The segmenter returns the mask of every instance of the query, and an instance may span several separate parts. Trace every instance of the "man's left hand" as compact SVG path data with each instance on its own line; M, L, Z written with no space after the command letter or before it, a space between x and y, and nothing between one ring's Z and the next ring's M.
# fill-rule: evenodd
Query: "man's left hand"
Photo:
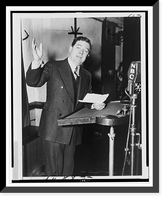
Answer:
M93 105L92 103L91 109L101 110L105 108L106 104L104 103L94 103Z

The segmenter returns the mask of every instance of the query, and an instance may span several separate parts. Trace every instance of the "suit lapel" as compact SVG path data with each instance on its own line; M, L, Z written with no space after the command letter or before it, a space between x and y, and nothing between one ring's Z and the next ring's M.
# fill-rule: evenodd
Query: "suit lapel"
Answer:
M82 95L83 95L86 88L85 85L86 87L87 81L87 76L84 72L81 66L80 71L80 78L78 87L78 91L76 101L77 102L76 105L78 104L78 100L81 99L82 99Z
M75 93L74 89L72 73L68 62L66 58L58 68L59 72L65 87L73 103L75 102ZM84 68L83 70L81 66L80 68L80 78L78 87L78 91L76 99L76 105L78 104L78 100L83 98L83 97L85 90L87 90L86 86L87 82L87 76L85 72L84 73Z
M62 64L58 69L60 74L65 87L72 101L73 103L75 99L74 98L74 90L72 78L72 73L69 65L67 59L65 59L62 63Z

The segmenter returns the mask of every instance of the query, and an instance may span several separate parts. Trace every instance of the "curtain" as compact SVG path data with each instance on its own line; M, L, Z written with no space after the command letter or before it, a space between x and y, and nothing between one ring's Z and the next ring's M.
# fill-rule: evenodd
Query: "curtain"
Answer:
M28 97L25 78L24 66L23 51L23 43L24 41L21 37L21 63L22 79L22 126L23 128L30 125L30 115L29 110Z
M116 98L116 94L115 75L115 45L116 39L115 34L116 24L113 22L108 21L107 18L105 18L102 25L102 41L101 52L102 56L101 67L101 72L102 89L102 93L109 93L109 100L115 100Z

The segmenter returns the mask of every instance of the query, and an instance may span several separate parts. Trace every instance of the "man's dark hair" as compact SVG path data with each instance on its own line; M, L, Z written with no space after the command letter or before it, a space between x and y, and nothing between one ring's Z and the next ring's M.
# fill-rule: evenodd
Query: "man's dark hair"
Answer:
M82 36L80 36L75 38L74 39L71 45L73 47L76 43L78 41L84 41L88 43L89 43L90 47L91 50L91 45L92 47L90 39L87 39L89 38Z

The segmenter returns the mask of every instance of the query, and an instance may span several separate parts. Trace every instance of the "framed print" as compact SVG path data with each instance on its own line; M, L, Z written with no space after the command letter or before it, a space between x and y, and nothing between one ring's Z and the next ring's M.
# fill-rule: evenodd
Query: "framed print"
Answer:
M7 91L6 124L6 185L1 192L62 192L112 193L121 192L125 193L132 192L158 192L159 173L158 150L159 145L158 132L158 88L154 88L154 83L158 86L158 68L153 67L158 65L158 18L159 6L158 0L154 5L148 6L110 7L48 7L6 7L6 68L7 76L6 87ZM75 76L74 69L79 69Z

